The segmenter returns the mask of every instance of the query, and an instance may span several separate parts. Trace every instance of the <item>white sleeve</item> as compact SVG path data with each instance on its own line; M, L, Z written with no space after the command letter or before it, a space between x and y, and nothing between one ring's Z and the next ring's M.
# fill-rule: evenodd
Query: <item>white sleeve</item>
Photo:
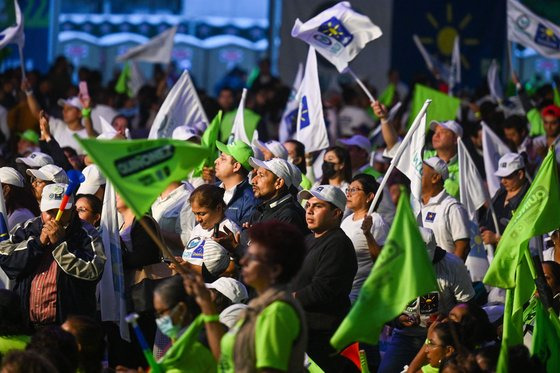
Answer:
M378 245L384 245L387 237L388 231L388 226L380 215L374 212L373 219L373 224L371 230L371 232L375 240Z
M383 151L383 157L392 159L396 156L398 148L399 148L402 142L402 139L399 139L391 149L389 151L386 147Z
M456 264L451 272L454 276L452 287L454 296L458 303L463 303L468 301L475 296L475 292L469 274L465 265L459 259L453 262ZM455 255L447 253L446 255Z
M188 199L186 199L180 212L176 222L176 230L179 235L180 233L181 241L186 245L190 238L191 232L196 224L196 219L192 211L190 203Z
M455 203L449 209L447 218L449 222L450 231L453 242L463 239L470 239L469 228L469 223L467 213L465 209L461 204Z

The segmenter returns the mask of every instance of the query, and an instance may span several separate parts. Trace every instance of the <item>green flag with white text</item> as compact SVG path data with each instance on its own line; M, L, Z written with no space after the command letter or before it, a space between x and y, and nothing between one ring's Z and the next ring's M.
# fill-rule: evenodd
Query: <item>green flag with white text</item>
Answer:
M550 149L530 187L507 226L497 246L495 256L483 280L485 284L506 289L516 287L515 276L518 265L524 254L523 249L532 237L550 232L558 227L558 211L560 204L560 190L554 149Z
M208 156L208 149L200 145L171 139L144 140L109 140L81 139L75 135L76 139L101 170L104 175L113 185L117 191L138 218L142 217L165 188L173 181L180 181L186 178L191 170Z
M355 342L365 342L373 345L377 344L379 335L385 323L400 315L408 304L417 297L438 289L434 270L409 202L409 196L403 191L399 200L395 217L384 246L361 290L356 302L329 342L336 350L340 350Z
M460 100L439 91L417 83L414 87L414 91L411 106L409 121L408 125L410 126L416 116L421 109L424 103L427 99L431 99L432 103L428 108L426 122L428 126L432 120L440 121L453 120L456 118L457 112L460 106Z

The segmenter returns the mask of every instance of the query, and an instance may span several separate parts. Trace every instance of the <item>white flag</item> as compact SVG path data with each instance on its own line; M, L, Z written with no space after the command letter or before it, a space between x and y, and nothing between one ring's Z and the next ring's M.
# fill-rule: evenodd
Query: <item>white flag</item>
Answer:
M462 140L458 138L459 187L460 189L460 202L465 206L469 218L470 250L467 258L465 264L468 270L472 281L482 281L489 267L489 263L487 253L480 234L477 216L477 210L483 206L485 202L490 200L483 181Z
M448 81L450 76L450 69L447 65L440 61L434 56L430 55L423 45L418 36L415 33L413 36L413 40L417 48L421 54L424 60L429 71L433 73L437 72L442 80Z
M0 32L0 49L4 48L7 45L13 43L18 45L20 49L24 46L25 42L24 25L23 16L17 0L14 0L14 4L16 19L16 25L8 27Z
M118 133L114 127L103 117L99 116L99 118L101 126L101 132L97 137L97 139L102 139L109 140L114 139L114 137L118 135ZM126 128L124 136L128 139L130 139L130 132L128 128Z
M148 137L149 139L164 138L170 138L174 129L179 126L185 125L195 128L199 131L203 131L209 123L201 104L195 88L190 78L189 72L185 70L179 79L172 88L160 108L154 120Z
M279 141L283 143L288 140L292 138L295 133L296 129L295 124L296 123L299 106L299 97L297 96L300 88L303 77L303 64L300 63L295 78L290 96L283 113L281 121L279 127Z
M329 142L323 114L320 88L318 74L316 53L314 47L309 47L304 77L300 89L298 96L300 97L297 120L297 125L295 139L299 141L305 145L306 151L308 153L324 149L329 147Z
M507 22L508 40L519 43L526 47L532 48L542 55L551 58L560 58L560 27L544 18L538 16L518 1L508 0L507 5Z
M304 41L312 46L341 72L348 66L348 64L365 46L369 42L380 37L382 33L381 29L371 22L369 18L354 11L350 6L350 2L344 1L326 10L304 23L297 19L292 30L291 35Z
M487 81L489 89L491 96L497 101L495 102L501 103L503 96L503 91L500 82L498 71L498 65L495 59L493 59L491 64L488 70L487 77Z
M232 132L228 141L230 143L231 143L237 140L240 140L249 145L252 144L252 140L258 139L258 133L256 130L250 137L246 132L244 118L245 106L245 102L247 93L247 89L245 87L242 92L242 96L235 116L232 128Z
M122 55L117 58L117 62L122 62L128 60L137 60L155 63L159 63L168 64L171 60L171 55L173 47L175 34L177 30L177 26L174 26L150 39L145 43L132 48Z
M485 169L487 183L490 196L494 196L497 191L500 187L500 178L494 175L494 173L498 167L499 159L505 154L510 152L510 150L502 140L482 121L482 141L484 165Z
M115 191L111 183L107 181L105 190L100 227L100 233L107 258L103 274L97 288L102 321L112 321L119 324L121 337L130 342L129 327L125 320L127 313L125 295L124 272L123 268L121 247L118 220L118 213L116 209L116 196Z
M456 36L454 42L452 54L450 74L449 83L450 86L449 93L451 96L453 94L451 92L456 85L461 82L461 60L460 49L459 44L460 46L460 41L459 36Z
M136 96L141 87L145 85L147 80L143 75L137 62L138 61L132 60L130 64L130 76L127 85L130 91Z

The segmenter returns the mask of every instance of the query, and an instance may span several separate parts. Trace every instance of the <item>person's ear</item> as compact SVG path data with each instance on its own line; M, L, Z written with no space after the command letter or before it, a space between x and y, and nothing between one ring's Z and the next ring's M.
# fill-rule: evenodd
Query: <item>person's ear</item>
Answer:
M11 189L9 184L3 184L2 187L2 191L5 199L8 194L10 190Z
M449 357L450 356L455 352L455 348L452 346L447 346L445 349L445 357Z
M276 283L279 276L281 275L282 271L281 266L278 264L276 264L271 266L269 271L271 282L272 284Z
M100 221L101 217L101 214L97 213L95 215L94 224L96 224Z
M237 173L238 172L240 171L241 167L244 167L238 162L234 162L233 167L233 171Z
M278 177L275 182L275 189L278 190L282 188L285 184L285 180L279 177Z
M366 202L368 203L372 202L375 197L375 194L372 192L368 193L367 192L366 198Z

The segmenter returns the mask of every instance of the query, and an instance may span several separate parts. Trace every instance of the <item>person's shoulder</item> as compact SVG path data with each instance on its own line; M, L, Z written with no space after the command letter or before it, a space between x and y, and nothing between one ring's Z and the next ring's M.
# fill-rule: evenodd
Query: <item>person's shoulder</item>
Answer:
M50 118L49 116L49 125L51 129L51 130L55 131L60 129L63 128L67 128L67 127L66 123L62 120L51 116Z

